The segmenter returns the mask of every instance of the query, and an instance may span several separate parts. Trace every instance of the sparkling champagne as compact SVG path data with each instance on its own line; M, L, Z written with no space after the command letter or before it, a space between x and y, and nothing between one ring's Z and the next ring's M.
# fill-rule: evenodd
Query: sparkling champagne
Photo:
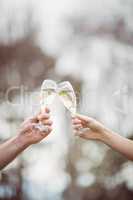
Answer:
M76 100L74 96L73 98L73 94L72 91L68 90L64 91L61 91L59 94L61 100L66 108L73 114L77 113L76 112Z
M42 110L47 106L51 104L52 104L52 103L54 99L56 94L56 90L57 86L55 82L51 80L45 80L42 85L41 88L41 92L40 96L41 98L40 102L41 106L41 110Z
M51 88L47 89L42 89L41 92L41 96L40 94L41 98L40 102L41 106L41 110L42 110L47 106L51 104L52 104L52 103L54 99L56 94L54 89L49 89Z
M58 85L58 91L59 89L58 93L60 98L64 105L71 113L73 116L76 112L76 96L72 86L70 83L71 82L65 81L67 82L63 82Z

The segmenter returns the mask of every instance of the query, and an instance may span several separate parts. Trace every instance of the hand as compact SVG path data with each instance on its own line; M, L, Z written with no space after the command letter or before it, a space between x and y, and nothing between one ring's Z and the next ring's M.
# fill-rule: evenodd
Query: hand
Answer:
M34 144L39 142L43 139L49 135L52 130L52 121L48 118L50 118L49 112L50 113L49 109L47 108L46 107L45 111L40 113L36 116L28 119L21 125L20 134L21 135L19 135L24 142L28 145ZM36 126L40 121L43 125L47 127L47 131L42 131L37 128L36 127Z
M107 130L101 123L94 119L83 115L76 114L75 117L72 118L73 127L75 131L75 135L77 135L85 139L98 140L102 140Z

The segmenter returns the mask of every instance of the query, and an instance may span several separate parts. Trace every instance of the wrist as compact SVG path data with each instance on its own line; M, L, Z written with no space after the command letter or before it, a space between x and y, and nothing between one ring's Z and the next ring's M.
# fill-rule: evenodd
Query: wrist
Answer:
M19 135L15 137L12 139L12 141L16 148L21 149L19 150L24 150L25 149L29 146L30 146L29 142L26 140L25 136L21 135Z
M101 135L101 139L100 139L103 143L108 144L110 140L111 135L113 135L113 132L112 131L108 129L104 129Z

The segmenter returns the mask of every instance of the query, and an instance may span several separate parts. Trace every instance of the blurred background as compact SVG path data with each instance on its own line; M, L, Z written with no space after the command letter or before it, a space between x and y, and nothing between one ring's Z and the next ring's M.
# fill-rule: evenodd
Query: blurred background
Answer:
M40 87L44 79L52 79L58 82L63 81L71 81L77 96L78 108L78 112L94 117L102 122L107 126L122 135L129 138L133 138L133 85L132 81L133 77L133 0L99 0L54 0L18 0L0 0L0 141L2 142L17 134L21 123L25 118L38 112L39 108L39 95ZM51 106L51 112L54 123L54 130L45 141L33 146L28 149L6 168L0 172L0 200L7 200L98 200L114 200L119 199L124 200L128 200L132 199L133 193L133 163L127 160L122 156L99 142L86 141L73 137L70 116L70 114L64 107L59 100L55 98L55 102Z

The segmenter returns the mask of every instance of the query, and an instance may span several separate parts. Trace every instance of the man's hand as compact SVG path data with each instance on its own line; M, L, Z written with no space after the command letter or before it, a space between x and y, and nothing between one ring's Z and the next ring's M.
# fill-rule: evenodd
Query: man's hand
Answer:
M76 114L75 117L72 118L73 127L75 131L75 135L77 135L85 139L98 140L102 140L103 136L104 138L104 133L105 133L107 129L99 122L92 118L82 115Z
M15 159L17 155L18 155L23 151L29 146L32 144L38 143L39 142L47 136L52 130L52 121L48 118L50 118L49 111L50 113L49 109L46 108L44 112L39 113L36 117L31 118L25 121L21 126L20 132L16 137L12 138L0 145L0 170L2 169ZM36 126L40 123L47 127L47 131L40 131Z
M49 114L50 112L48 108L46 108L44 112L39 113L37 116L27 119L21 126L19 137L23 140L22 141L28 145L34 144L39 142L43 139L49 135L52 130L52 121L50 119L50 114ZM47 128L47 131L43 130L39 130L37 127L38 123L40 123L45 127Z

